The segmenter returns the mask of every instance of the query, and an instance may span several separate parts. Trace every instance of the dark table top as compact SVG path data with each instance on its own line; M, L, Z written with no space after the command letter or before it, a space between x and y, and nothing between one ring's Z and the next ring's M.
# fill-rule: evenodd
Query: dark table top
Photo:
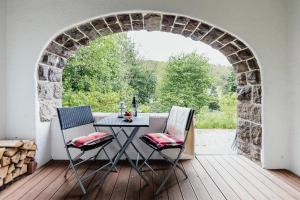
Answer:
M124 121L124 118L119 118L116 116L111 116L98 120L97 119L94 123L94 126L111 127L149 127L149 116L141 116L133 117L133 121L132 122L128 122Z

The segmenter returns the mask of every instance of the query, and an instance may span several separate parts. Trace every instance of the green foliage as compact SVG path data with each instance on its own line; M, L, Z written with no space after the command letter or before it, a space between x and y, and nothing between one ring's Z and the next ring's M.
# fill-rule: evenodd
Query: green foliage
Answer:
M162 81L161 86L159 90L159 100L163 111L169 110L169 108L173 105L192 107L197 110L199 110L205 105L206 105L209 99L207 92L208 89L211 85L212 81L209 75L209 66L208 59L195 53L185 54L170 58L165 70Z
M223 93L226 94L234 92L236 92L236 75L234 71L232 70L231 70L226 79L226 84L225 84Z

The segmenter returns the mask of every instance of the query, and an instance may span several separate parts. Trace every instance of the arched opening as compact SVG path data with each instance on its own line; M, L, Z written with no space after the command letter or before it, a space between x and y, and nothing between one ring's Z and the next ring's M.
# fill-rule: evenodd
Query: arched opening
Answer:
M45 49L40 60L38 68L38 94L40 109L40 120L43 122L50 121L52 117L56 115L56 107L61 106L62 90L62 73L67 58L79 48L87 45L96 38L115 33L124 32L135 30L160 31L183 35L185 37L190 37L191 39L205 43L218 50L226 56L236 72L237 86L238 112L237 137L237 144L239 152L248 156L256 160L260 160L262 128L261 127L261 99L262 93L260 71L256 58L250 48L239 39L223 30L201 21L184 16L165 13L142 12L138 13L123 13L101 17L82 24L79 24L73 28L65 31L53 39Z

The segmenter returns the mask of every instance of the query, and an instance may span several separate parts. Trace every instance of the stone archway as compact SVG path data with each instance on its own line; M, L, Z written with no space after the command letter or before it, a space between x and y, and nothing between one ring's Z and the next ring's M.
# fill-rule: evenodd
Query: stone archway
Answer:
M237 139L239 153L246 155L252 159L260 160L262 131L262 125L261 114L262 106L261 101L262 93L260 69L257 60L249 47L236 37L219 28L199 20L184 16L158 12L128 12L100 17L78 25L59 34L44 49L37 68L38 72L37 82L38 97L41 122L45 122L50 121L52 117L56 115L56 107L61 106L62 90L62 74L64 66L68 57L82 46L87 46L93 39L116 33L134 30L160 31L183 35L185 37L189 37L195 41L203 42L224 54L233 66L237 77L238 119L237 131L238 141Z

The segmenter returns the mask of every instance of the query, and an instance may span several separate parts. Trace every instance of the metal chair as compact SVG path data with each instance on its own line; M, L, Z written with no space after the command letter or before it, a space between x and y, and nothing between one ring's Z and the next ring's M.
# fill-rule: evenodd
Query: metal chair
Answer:
M86 194L87 192L86 188L84 187L83 182L93 175L99 171L112 164L112 159L108 155L105 149L106 146L112 142L114 138L112 134L101 132L97 132L97 129L95 128L96 133L92 133L86 136L75 138L67 142L64 131L71 128L77 127L88 124L94 123L94 118L90 106L79 106L77 107L73 107L57 108L57 111L62 134L63 140L69 161L69 165L64 176L67 177L68 172L70 168L72 169L83 193ZM78 174L76 167L85 162L92 159L96 160L102 149L109 162L87 175L81 178ZM88 151L99 148L100 147L96 154L86 159L81 159L82 156ZM73 159L70 153L70 148L78 149L82 152Z
M193 109L175 106L173 106L169 114L166 125L164 129L163 133L150 133L143 135L140 139L147 145L152 149L152 151L145 161L138 167L140 171L145 164L152 170L155 175L158 175L149 164L148 161L155 152L159 152L158 153L161 157L171 165L171 167L169 171L165 177L162 181L158 189L156 190L155 195L159 194L161 190L166 183L176 166L185 176L187 179L187 175L185 171L178 163L179 160L185 148L185 144L187 139L195 111ZM169 156L162 152L168 149L179 149L178 154L174 160Z

